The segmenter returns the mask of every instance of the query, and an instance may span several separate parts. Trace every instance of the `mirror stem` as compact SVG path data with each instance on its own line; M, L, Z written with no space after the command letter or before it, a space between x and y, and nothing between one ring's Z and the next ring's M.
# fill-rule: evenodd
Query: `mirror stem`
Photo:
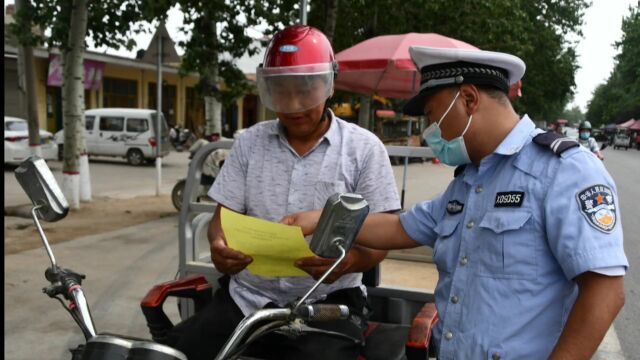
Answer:
M322 276L306 294L297 302L292 311L292 313L296 313L296 311L303 303L317 288L334 269L344 260L346 256L346 252L342 245L343 245L344 239L338 237L338 238L334 239L332 243L340 250L341 255L331 267L331 268L326 271Z
M37 228L44 246L50 259L52 269L56 269L57 267L56 261L51 248L49 244L45 234L39 222L36 211L44 205L39 205L34 207L33 206L31 213L35 224Z

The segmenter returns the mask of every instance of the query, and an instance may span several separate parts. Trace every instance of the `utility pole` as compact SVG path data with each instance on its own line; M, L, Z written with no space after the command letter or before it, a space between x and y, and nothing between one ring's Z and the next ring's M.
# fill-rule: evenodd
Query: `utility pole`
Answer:
M161 22L157 32L158 36L157 47L158 54L157 55L157 107L156 122L157 122L155 138L156 138L156 168L157 172L156 191L156 196L160 196L161 188L161 179L162 157L161 147L162 145L162 74L163 48L163 38L160 29L164 24Z
M308 1L306 0L300 0L300 24L303 25L307 25L307 5Z

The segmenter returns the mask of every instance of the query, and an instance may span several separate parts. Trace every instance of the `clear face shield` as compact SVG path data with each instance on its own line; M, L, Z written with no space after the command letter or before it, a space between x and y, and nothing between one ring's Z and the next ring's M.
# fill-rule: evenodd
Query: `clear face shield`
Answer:
M257 84L260 98L264 106L277 113L296 113L303 112L324 103L332 95L333 87L333 73L332 64L324 63L289 67L263 68L257 68Z

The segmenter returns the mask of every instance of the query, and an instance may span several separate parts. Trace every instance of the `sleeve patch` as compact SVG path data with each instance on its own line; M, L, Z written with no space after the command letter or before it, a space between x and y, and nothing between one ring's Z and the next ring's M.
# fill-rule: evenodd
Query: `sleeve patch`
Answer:
M590 225L599 230L606 233L611 233L616 225L616 210L614 200L614 196L612 191L607 185L597 184L589 187L577 193L576 198L579 204L580 211Z

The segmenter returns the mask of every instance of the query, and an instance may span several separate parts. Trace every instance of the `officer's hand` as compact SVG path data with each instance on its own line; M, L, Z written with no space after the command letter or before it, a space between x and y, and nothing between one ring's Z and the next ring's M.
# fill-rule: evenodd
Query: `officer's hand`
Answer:
M225 274L235 274L246 268L253 260L251 257L240 252L232 249L227 246L226 241L223 234L221 234L212 241L210 246L211 254L211 258L217 270Z
M280 222L287 225L298 226L302 228L302 231L305 236L313 233L316 228L321 214L321 210L315 210L309 211L301 212L285 216Z
M294 263L295 266L306 272L316 280L319 280L322 275L334 264L337 259L330 259L313 256L299 259ZM349 270L353 261L353 256L351 256L352 252L350 251L345 258L343 262L332 271L323 282L328 284L332 283L345 274L350 272Z

